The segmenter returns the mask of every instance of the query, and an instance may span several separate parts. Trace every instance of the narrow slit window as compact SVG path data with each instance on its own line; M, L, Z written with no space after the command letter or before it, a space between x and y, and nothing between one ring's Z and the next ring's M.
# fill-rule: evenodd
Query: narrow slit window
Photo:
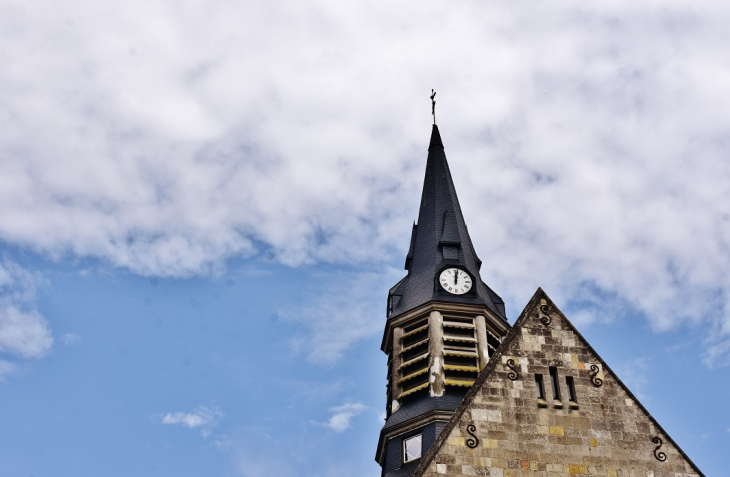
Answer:
M577 402L576 394L574 384L574 378L571 376L566 376L566 384L568 392L568 395L569 401L573 402Z
M535 381L538 399L540 399L544 400L545 398L544 390L543 375L541 374L535 374Z
M549 370L551 381L552 392L554 400L560 400L560 392L559 385L557 367L550 367Z

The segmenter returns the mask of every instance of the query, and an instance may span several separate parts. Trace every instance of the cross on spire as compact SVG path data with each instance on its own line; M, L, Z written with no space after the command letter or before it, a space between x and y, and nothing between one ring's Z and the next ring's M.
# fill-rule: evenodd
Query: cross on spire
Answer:
M435 99L436 93L432 88L432 94L430 97L430 98L432 102L432 113L433 117L434 125L436 124L435 113L435 107L436 103Z

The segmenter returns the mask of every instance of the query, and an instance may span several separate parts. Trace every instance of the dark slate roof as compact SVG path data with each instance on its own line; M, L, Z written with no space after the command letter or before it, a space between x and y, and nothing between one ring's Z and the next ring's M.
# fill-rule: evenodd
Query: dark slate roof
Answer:
M384 474L384 477L411 477L420 464L420 460L404 464L399 468L391 471Z
M419 458L419 460L405 464L400 467L396 469L392 470L384 475L384 477L411 477L418 467L421 462Z
M383 432L399 424L415 417L420 416L434 410L441 410L452 411L458 408L467 392L468 388L450 388L449 386L441 397L430 397L428 391L426 390L405 398L398 411L390 415L383 428Z
M417 225L413 226L411 242L405 264L409 274L391 290L391 318L399 315L431 301L439 301L486 305L491 310L506 321L503 300L480 279L479 271L482 263L475 253L461 210L446 158L438 127L434 124L429 147L425 177ZM457 265L466 269L474 279L474 292L459 296L454 296L438 290L436 284L436 274L447 265ZM458 258L453 260L443 260L442 247L458 247Z

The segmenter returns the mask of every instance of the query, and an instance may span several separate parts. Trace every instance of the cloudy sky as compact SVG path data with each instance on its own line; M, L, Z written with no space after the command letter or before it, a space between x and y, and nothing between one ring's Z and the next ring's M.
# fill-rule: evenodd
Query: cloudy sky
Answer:
M721 457L730 446L730 159L730 5L722 1L486 2L198 1L0 1L0 403L0 476L374 476L380 471L373 459L385 404L385 356L379 351L387 289L401 277L412 222L416 217L430 128L430 90L437 89L437 118L464 213L487 281L505 300L512 322L538 286L543 288L707 475L722 474Z

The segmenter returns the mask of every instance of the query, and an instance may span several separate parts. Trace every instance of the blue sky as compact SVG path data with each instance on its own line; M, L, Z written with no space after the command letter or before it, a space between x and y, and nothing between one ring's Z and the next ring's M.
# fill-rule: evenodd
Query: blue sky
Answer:
M38 3L0 1L0 321L0 476L372 476L380 471L373 458L384 409L386 361L379 349L387 289L401 277L412 222L416 217L430 128L430 90L437 89L437 117L456 186L485 279L505 300L511 322L540 285L706 475L722 475L721 456L730 446L730 414L726 404L730 386L730 160L730 67L730 6L723 2L512 2L508 5L408 1L399 3L174 1L109 3L81 0Z

